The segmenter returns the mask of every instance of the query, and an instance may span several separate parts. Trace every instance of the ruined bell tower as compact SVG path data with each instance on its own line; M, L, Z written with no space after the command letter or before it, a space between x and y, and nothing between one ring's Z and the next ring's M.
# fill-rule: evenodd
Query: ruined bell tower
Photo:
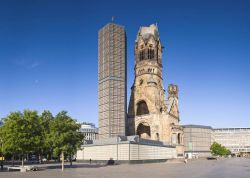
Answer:
M158 140L166 140L168 136L166 134L163 130L167 127L167 119L163 117L167 115L167 109L165 91L163 87L162 72L162 47L157 26L153 24L148 27L140 27L135 43L135 69L134 67L135 76L134 83L132 87L131 96L129 105L128 116L128 121L129 125L128 132L131 135L135 134L140 136L142 138Z
M133 85L131 89L131 94L128 111L127 122L128 120L127 131L128 135L139 135L140 138L163 141L163 142L174 145L182 142L180 141L176 142L171 140L177 138L179 132L180 140L183 135L179 123L178 98L178 87L171 84L168 89L168 100L166 100L166 94L163 86L162 69L162 45L161 43L157 25L152 24L148 27L140 27L135 43L134 54L135 52L135 63L134 72L135 76Z

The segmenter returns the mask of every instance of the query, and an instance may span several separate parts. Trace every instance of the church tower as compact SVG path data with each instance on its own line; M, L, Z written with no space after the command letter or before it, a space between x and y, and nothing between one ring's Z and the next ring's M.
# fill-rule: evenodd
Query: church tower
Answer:
M165 91L163 86L162 69L162 50L163 48L161 43L157 25L152 24L148 27L140 27L135 43L135 67L134 69L135 77L133 85L131 89L131 97L130 99L127 120L128 118L128 124L127 131L128 135L139 135L140 138L162 141L171 145L172 131L174 131L178 134L174 128L179 128L178 94L178 87L175 85L170 85L168 89L168 102L166 99Z

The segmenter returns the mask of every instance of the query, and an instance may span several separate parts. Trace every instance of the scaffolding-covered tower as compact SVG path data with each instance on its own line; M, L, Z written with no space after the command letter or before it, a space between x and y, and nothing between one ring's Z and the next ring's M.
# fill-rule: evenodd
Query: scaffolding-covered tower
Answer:
M126 76L126 35L124 27L113 23L109 23L100 30L98 34L98 97L99 119L99 139L114 137L121 135L125 136L126 108L126 85L127 81Z

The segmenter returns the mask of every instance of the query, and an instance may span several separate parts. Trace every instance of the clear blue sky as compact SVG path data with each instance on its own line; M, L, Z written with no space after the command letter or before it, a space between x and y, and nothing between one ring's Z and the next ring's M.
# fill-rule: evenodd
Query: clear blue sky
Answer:
M199 124L210 125L214 127L250 127L250 1L245 0L230 0L162 1L139 1L132 0L120 1L116 0L112 1L57 0L0 0L0 118L5 116L11 111L27 109L34 109L40 112L46 109L51 110L54 114L62 110L67 110L71 116L80 121L86 121L98 123L97 76L97 34L99 29L111 20L111 16L115 16L115 22L125 26L128 40L128 99L134 76L133 72L134 58L133 52L135 37L140 26L158 23L161 40L165 47L163 58L163 73L165 89L170 82L179 85L180 90L179 99L180 115L182 124Z

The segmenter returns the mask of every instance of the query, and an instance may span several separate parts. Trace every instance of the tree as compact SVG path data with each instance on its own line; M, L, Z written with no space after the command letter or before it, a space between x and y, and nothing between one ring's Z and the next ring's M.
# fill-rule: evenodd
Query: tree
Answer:
M11 112L5 119L1 131L3 143L3 150L12 154L13 156L13 161L14 159L14 155L16 154L20 154L22 158L22 167L24 164L24 155L32 152L41 145L41 129L39 121L37 111L25 110L24 111L23 113L19 112Z
M43 129L42 125L41 125L39 116L37 112L37 111L28 110L24 110L23 114L24 118L25 121L27 122L26 127L28 129L26 133L28 137L27 139L29 139L28 143L29 145L29 149L25 151L27 152L25 153L38 153L40 158L41 151L43 147L43 134L42 136Z
M68 116L66 111L61 111L63 112L58 113L55 118L51 121L50 126L50 132L49 137L48 137L53 146L53 148L54 152L61 156L62 166L62 172L64 169L64 159L65 153L71 155L76 152L77 148L79 148L83 140L83 134L79 132L80 126L78 123L69 116Z
M50 137L50 123L54 118L51 112L47 110L44 110L40 117L39 116L39 121L42 128L41 136L42 134L41 140L42 144L39 151L40 155L42 155L47 154L52 155L52 146L53 142L52 141L49 137ZM40 157L40 161L42 160Z
M1 136L4 144L5 151L13 155L17 154L21 154L23 159L24 154L34 153L38 153L40 159L42 154L49 150L49 145L46 141L47 136L49 133L49 123L53 118L52 114L48 111L44 111L40 117L37 113L37 111L28 110L24 110L23 113L19 112L12 112L4 119L5 123L3 124ZM23 166L23 160L22 163Z
M72 155L76 153L77 150L80 146L83 140L83 135L79 132L80 124L77 124L75 120L68 116L66 111L63 111L57 114L55 118L53 116L49 111L45 111L39 116L36 111L28 110L24 110L24 113L18 112L11 112L4 120L4 124L0 128L0 136L1 142L3 146L3 151L12 155L14 165L14 155L19 154L22 158L22 167L24 164L24 155L31 153L38 153L40 161L42 155L55 153L58 155L62 154L62 170L64 167L64 154L70 155L70 161Z
M19 126L24 125L23 120L23 116L21 112L12 112L5 118L5 122L1 130L2 139L4 144L3 145L3 151L11 153L13 156L20 151L22 151L24 147L24 145L21 145L20 140L19 138L23 136L22 135L21 132L19 135L20 130L24 129L23 128ZM15 158L11 159L14 160L14 159Z
M210 147L211 153L216 156L223 156L231 154L230 150L218 143L217 142L213 142L213 143Z

